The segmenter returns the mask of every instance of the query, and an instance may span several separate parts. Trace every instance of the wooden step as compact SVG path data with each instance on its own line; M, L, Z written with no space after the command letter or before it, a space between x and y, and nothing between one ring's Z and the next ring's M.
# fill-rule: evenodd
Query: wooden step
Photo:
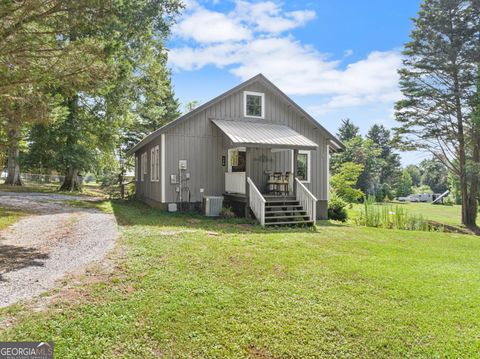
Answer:
M299 204L299 201L295 200L277 200L273 201L266 201L266 205L270 205L289 204Z
M268 209L273 208L271 209L278 208L289 208L287 207L296 208L301 208L303 207L299 204L271 204L265 203L265 209Z
M264 198L267 200L277 200L277 199L281 200L285 199L290 200L294 200L297 198L294 196L287 196L269 195L264 195Z
M313 225L314 221L310 220L306 220L308 221L291 221L277 222L273 222L265 223L265 226L277 226L290 225Z
M288 210L270 211L265 211L265 215L267 216L271 216L271 215L275 216L277 214L282 214L289 213L293 215L299 215L306 214L306 211L302 209L296 209L294 210Z
M310 216L306 215L304 216L283 216L269 217L265 217L265 222L271 223L270 222L289 220L289 219L301 221L306 221L310 220Z

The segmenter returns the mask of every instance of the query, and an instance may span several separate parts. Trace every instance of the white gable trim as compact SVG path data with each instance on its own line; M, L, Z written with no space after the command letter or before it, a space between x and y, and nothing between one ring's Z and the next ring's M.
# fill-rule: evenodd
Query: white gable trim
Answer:
M161 179L161 202L165 204L165 195L166 191L165 190L166 185L165 160L166 156L165 155L165 134L161 134L161 175L160 173Z

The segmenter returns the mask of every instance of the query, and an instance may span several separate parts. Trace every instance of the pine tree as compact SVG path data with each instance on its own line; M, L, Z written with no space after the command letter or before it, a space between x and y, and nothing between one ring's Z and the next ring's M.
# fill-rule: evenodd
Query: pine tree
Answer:
M366 137L371 140L380 150L379 158L380 162L379 165L380 169L379 180L380 185L386 184L393 185L400 172L401 166L399 154L393 152L393 146L390 131L382 125L374 124L370 129Z
M427 150L448 167L450 171L459 178L462 197L462 224L471 227L476 227L479 166L479 127L475 120L475 99L478 95L477 80L477 67L480 62L480 8L478 0L425 0L418 15L414 22L415 27L411 34L411 41L407 43L404 52L405 58L400 74L401 78L400 85L405 98L396 104L396 118L402 125L396 130L401 144L407 148Z
M347 118L348 119L343 119L341 124L338 130L337 137L342 141L349 141L359 135L359 127L355 126L351 120Z

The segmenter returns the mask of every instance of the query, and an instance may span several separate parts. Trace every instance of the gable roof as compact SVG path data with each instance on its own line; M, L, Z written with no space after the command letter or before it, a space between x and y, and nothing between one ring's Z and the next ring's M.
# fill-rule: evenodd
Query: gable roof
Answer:
M276 86L261 73L236 86L202 105L172 121L146 136L131 149L127 153L128 156L135 152L140 148L147 144L169 129L185 121L236 92L256 82L261 81L273 90L278 95L289 103L317 128L319 128L328 138L330 142L335 148L336 151L345 149L344 144L326 129L289 97Z

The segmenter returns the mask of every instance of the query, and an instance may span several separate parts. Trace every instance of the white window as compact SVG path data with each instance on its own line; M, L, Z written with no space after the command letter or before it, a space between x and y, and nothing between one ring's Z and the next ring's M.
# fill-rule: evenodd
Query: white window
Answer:
M151 149L150 164L150 181L152 182L156 181L155 176L155 152L154 148Z
M138 164L139 166L138 156L135 156L135 167L134 171L135 175L135 180L137 183L138 179L138 173L139 169Z
M244 117L260 118L264 119L265 111L265 97L263 93L244 91Z
M161 181L160 180L160 148L161 147L157 146L155 148L155 177L157 182Z
M145 176L147 173L147 154L146 152L141 155L141 181L144 181Z
M158 182L160 178L160 167L159 163L160 159L160 153L159 146L155 146L155 147L151 149L151 181L154 182Z
M297 161L297 170L296 177L301 181L305 183L309 183L310 182L311 166L311 152L309 151L301 150L298 152Z

